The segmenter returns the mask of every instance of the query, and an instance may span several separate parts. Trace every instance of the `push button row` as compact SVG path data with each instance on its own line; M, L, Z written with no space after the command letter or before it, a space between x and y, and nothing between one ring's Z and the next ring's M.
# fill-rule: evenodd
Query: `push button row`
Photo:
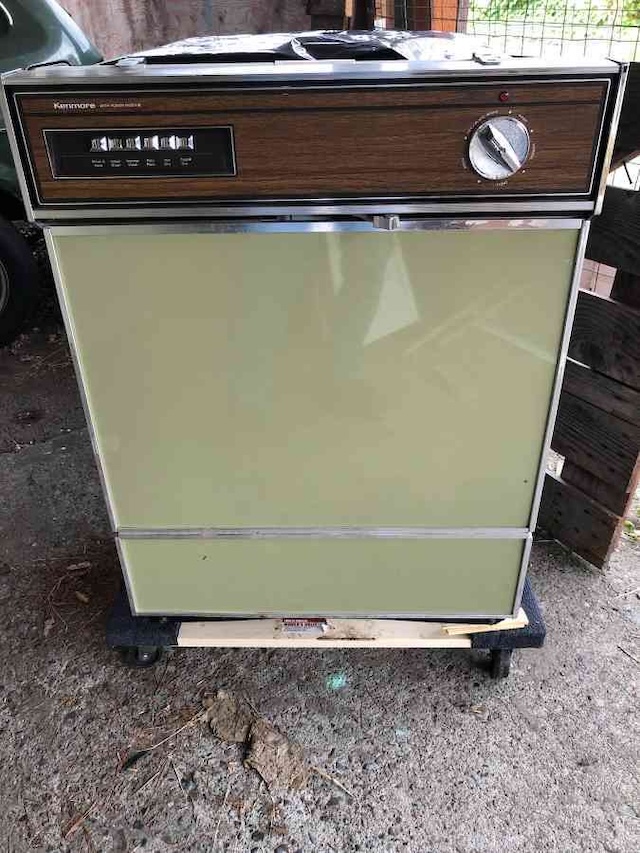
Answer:
M119 151L136 151L140 150L149 151L184 151L195 150L194 135L188 135L182 136L173 134L164 136L155 134L147 136L138 135L127 137L100 136L91 138L90 152Z

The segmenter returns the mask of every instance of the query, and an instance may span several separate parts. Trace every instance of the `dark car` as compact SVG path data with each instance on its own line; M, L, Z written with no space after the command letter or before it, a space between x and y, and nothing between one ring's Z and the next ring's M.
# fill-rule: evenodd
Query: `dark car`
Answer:
M61 63L73 65L97 63L102 58L98 51L68 14L53 0L0 0L0 73L40 64ZM38 272L27 242L11 222L25 218L16 174L4 124L0 115L0 345L7 344L18 334L38 300Z

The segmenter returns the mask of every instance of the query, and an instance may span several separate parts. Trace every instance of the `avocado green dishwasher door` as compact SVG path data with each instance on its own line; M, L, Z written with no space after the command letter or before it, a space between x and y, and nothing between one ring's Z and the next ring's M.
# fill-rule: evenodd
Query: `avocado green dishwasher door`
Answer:
M137 613L325 613L501 616L513 612L576 254L577 231L497 227L478 231L279 233L210 233L194 224L188 233L159 233L126 225L50 234L68 326L85 394L133 607Z

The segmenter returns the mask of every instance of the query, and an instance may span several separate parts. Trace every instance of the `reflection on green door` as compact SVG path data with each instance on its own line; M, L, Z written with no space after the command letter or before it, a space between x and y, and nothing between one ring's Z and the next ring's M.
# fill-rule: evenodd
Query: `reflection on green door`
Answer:
M478 232L137 234L120 225L108 233L53 237L68 311L115 520L118 528L369 527L527 527L551 394L577 242L577 232L493 229ZM411 585L406 589L406 612L413 611ZM153 572L153 562L145 561L138 574ZM455 590L455 570L446 570ZM236 610L244 611L239 591Z

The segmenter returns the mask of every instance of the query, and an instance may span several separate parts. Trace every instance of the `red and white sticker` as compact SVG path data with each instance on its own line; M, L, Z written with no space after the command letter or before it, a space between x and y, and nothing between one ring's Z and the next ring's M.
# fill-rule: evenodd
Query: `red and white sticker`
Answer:
M281 621L283 633L290 635L310 634L315 635L324 633L328 628L327 621L323 618L283 618Z

